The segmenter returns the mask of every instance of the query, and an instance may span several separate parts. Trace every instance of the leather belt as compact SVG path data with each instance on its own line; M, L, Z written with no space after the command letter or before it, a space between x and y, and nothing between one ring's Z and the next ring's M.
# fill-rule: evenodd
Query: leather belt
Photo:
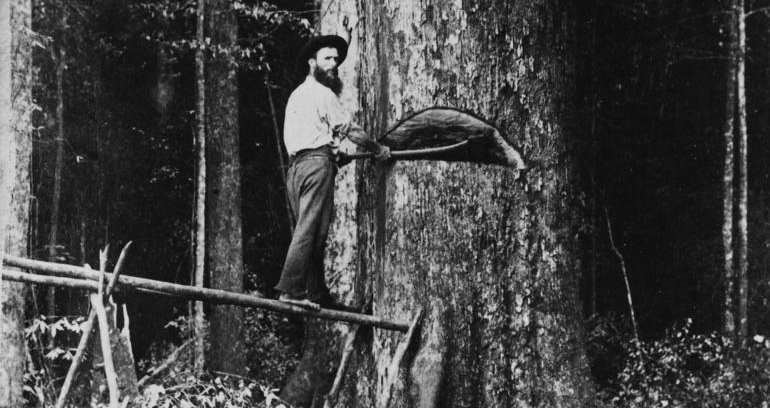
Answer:
M316 148L308 149L303 149L298 151L294 154L289 157L289 165L292 166L297 162L305 158L309 157L313 157L324 156L329 158L334 159L334 153L331 147L327 145Z

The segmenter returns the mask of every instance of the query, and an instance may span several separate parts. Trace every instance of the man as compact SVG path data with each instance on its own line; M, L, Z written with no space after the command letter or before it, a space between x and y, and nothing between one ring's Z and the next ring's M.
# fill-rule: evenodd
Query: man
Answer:
M336 174L336 157L340 141L347 137L353 142L375 153L378 159L387 160L390 156L389 148L379 144L369 137L360 127L352 122L350 113L346 112L338 98L343 87L336 68L345 60L348 45L344 38L334 35L312 38L300 52L298 63L301 69L308 69L308 75L303 83L293 91L287 103L284 128L284 142L290 158L290 166L287 176L287 189L292 210L296 219L296 224L280 280L276 288L282 293L278 300L316 310L323 308L342 308L329 293L324 280L324 250L333 211L334 178Z

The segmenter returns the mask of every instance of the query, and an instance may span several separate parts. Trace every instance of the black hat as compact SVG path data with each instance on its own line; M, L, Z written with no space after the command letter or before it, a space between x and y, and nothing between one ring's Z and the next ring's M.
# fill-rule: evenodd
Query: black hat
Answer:
M338 64L342 64L346 57L347 56L348 46L347 42L341 37L336 35L325 35L311 38L300 51L297 60L297 70L303 70L307 68L307 60L313 57L314 54L320 49L326 47L332 47L337 49L338 53Z

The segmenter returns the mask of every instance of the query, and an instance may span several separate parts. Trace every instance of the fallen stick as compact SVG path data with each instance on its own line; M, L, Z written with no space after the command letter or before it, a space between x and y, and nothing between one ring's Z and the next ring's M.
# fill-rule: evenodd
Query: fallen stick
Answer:
M96 312L97 319L99 326L99 330L101 345L101 349L104 363L105 375L108 384L110 400L110 408L117 408L119 405L119 393L117 377L112 357L112 353L109 334L109 326L107 319L106 311L102 302L102 297L98 294L92 294L90 298L92 306Z
M409 324L401 321L394 321L363 314L325 309L314 311L275 300L260 297L214 289L200 288L137 277L123 275L119 277L120 291L129 290L167 296L181 297L187 299L202 300L217 304L229 304L266 309L276 312L300 315L329 320L341 321L371 326L394 331L405 332L409 329ZM34 283L83 288L91 290L98 290L98 283L85 280L95 281L99 279L98 273L75 266L33 260L7 255L4 260L5 265L19 268L34 270L49 274L62 275L70 277L69 279L60 277L44 277L37 275L13 271L2 270L3 278L7 279Z
M403 359L407 351L414 340L415 334L418 330L423 314L422 309L419 309L415 315L406 335L402 339L397 346L393 356L391 362L386 371L386 378L383 387L387 392L386 397L382 399L383 403L380 407L387 408L392 397L395 384L397 381Z
M151 370L141 379L137 383L138 387L143 387L153 378L162 373L178 360L179 356L184 350L186 348L193 344L193 339L187 341L173 351L164 361L161 365Z
M354 349L355 340L357 336L360 326L355 326L347 335L342 354L342 357L331 389L325 399L324 408L333 408L337 402L339 393L342 383L350 358Z
M83 332L82 334L74 357L64 381L63 385L56 403L55 408L63 408L78 369L87 348L96 315L92 310L92 312L82 327Z
M92 308L86 321L83 326L83 331L75 354L66 376L56 403L55 408L63 408L70 390L76 374L88 345L96 316L96 311ZM114 272L105 290L105 294L109 297L114 289L115 283L120 274L123 265L128 251L132 242L128 242L123 249L116 264Z

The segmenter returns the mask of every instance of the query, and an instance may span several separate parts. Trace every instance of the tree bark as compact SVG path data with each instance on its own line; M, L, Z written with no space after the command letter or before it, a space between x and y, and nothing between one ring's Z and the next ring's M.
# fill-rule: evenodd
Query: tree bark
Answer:
M725 104L725 128L724 132L725 148L723 184L723 215L722 236L724 255L724 311L723 332L732 337L735 333L734 298L734 288L735 272L733 240L734 196L734 169L735 165L734 150L734 127L736 84L736 67L737 24L734 11L735 0L730 5L727 31L728 31L728 49Z
M29 0L0 1L0 232L0 244L5 253L24 256L28 254L27 241L27 232L29 217L30 179L29 169L31 150L30 116L31 110L31 47L28 42L27 34L31 28L30 19L31 4ZM26 286L21 284L2 281L0 285L0 407L16 408L23 405L23 378L25 358L25 347L23 333L23 320Z
M243 261L241 211L241 176L238 116L238 86L235 65L229 52L236 46L237 34L237 23L231 2L224 0L207 1L206 25L211 41L206 68L207 142L206 146L207 164L207 213L206 217L207 245L207 267L211 288L243 292ZM214 306L209 314L210 336L210 347L206 354L207 366L212 370L240 375L245 375L243 316L243 309L231 306Z
M738 148L739 172L738 221L737 219L739 237L738 256L738 318L739 322L738 337L743 341L747 340L748 326L748 204L748 182L746 104L745 79L746 38L745 13L745 0L736 0L737 5L735 11L738 23L737 66L737 102L738 136L739 144Z
M513 146L527 146L527 155L541 166L532 170L525 182L516 181L513 169L468 163L398 162L389 167L363 162L349 178L338 179L338 190L357 185L355 232L342 228L332 240L329 265L348 248L356 248L358 275L350 281L358 297L372 296L374 315L409 320L420 309L425 310L425 319L416 344L391 392L387 382L389 364L403 335L375 330L367 332L351 361L349 380L343 387L338 406L351 407L393 406L404 407L484 407L533 406L580 407L588 405L593 390L584 351L580 309L577 300L578 283L576 230L579 225L575 164L566 128L567 107L572 99L572 15L569 2L504 2L480 1L457 3L430 1L416 3L360 2L336 2L346 9L324 13L333 22L343 15L354 18L358 44L342 67L359 71L358 97L363 106L362 122L369 134L380 134L405 115L433 105L453 106L475 112L495 123Z

